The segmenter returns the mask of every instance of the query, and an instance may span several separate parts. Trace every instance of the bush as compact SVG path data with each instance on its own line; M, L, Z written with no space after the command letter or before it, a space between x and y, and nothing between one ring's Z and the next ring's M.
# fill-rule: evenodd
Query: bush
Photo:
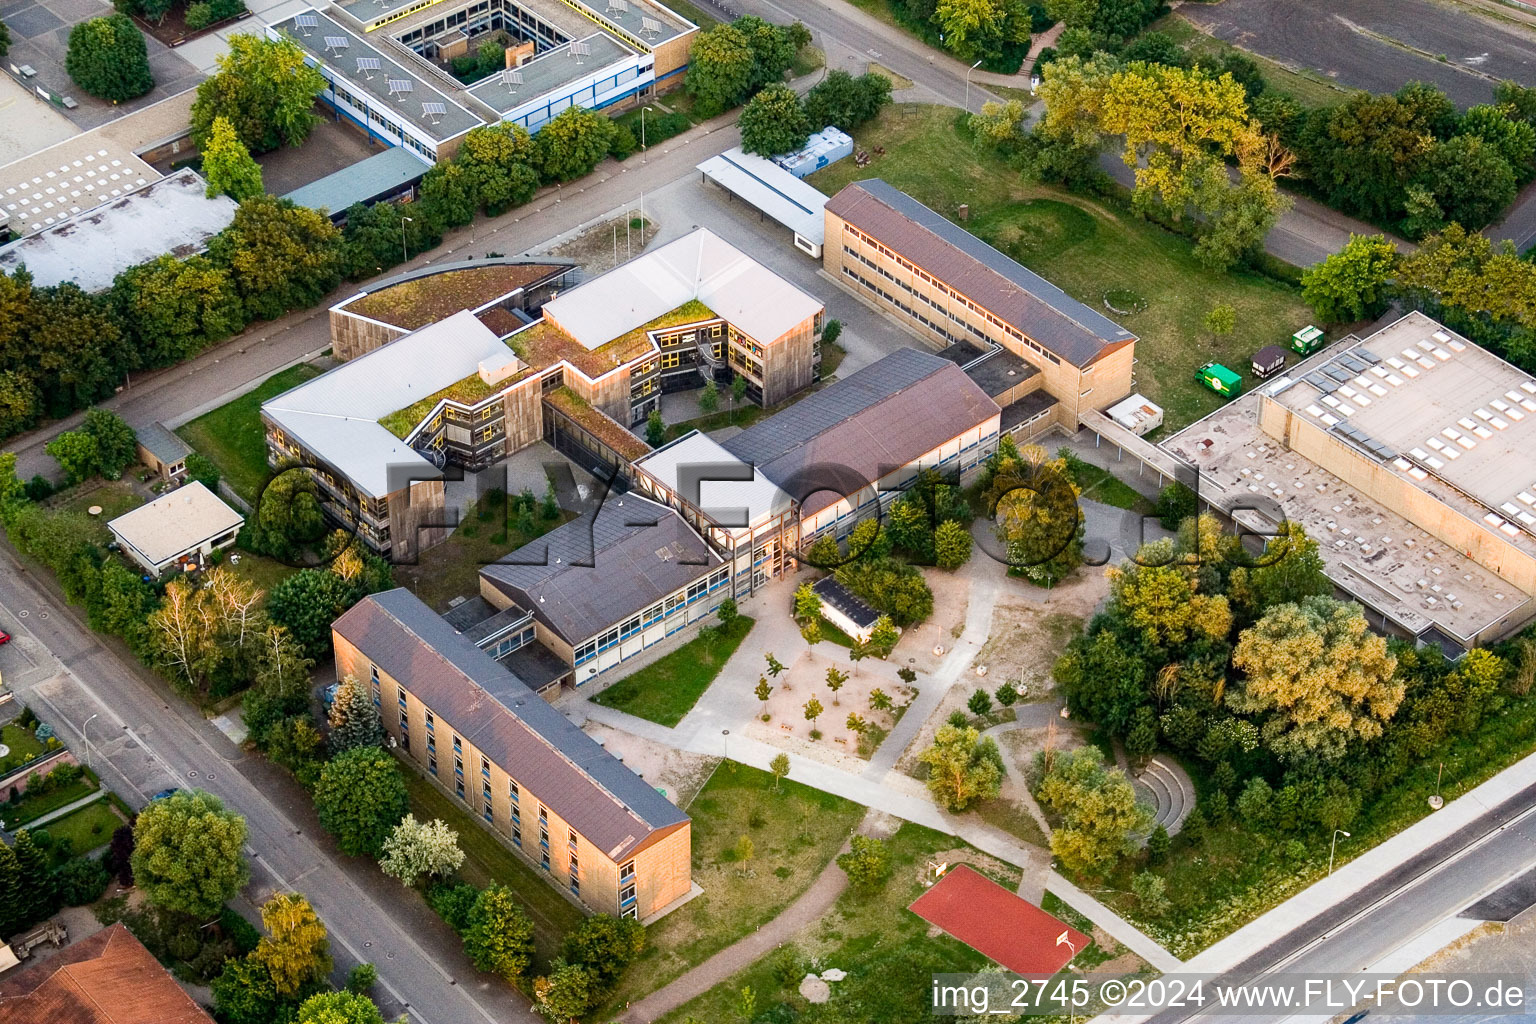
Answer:
M933 611L933 596L919 569L890 558L876 558L852 562L838 568L834 575L842 583L877 610L890 616L895 625L906 627L924 621Z
M428 886L426 897L429 904L456 932L461 934L468 928L470 912L479 896L479 890L474 886L465 882L437 881Z
M122 14L114 14L78 23L70 34L65 68L79 89L115 104L148 93L154 85L144 37L130 19Z
M194 3L187 7L184 18L185 27L195 31L206 27L215 20L212 4L205 1Z
M101 862L88 858L75 858L65 862L55 871L53 877L58 897L66 906L80 906L94 902L101 897L112 878Z

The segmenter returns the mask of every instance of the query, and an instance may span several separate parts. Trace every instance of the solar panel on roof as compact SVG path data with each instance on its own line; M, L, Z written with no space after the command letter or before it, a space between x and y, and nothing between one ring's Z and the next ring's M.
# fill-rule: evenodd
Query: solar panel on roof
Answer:
M659 35L662 30L661 24L656 20L652 18L643 16L641 20L642 24L642 33L648 35Z
M518 69L504 69L500 74L500 81L503 86L511 87L523 84L523 79L522 72Z
M358 57L356 60L357 73L374 72L381 70L381 62L379 58L375 57Z
M1369 350L1363 348L1355 349L1355 354L1360 358L1373 365L1382 361L1381 358Z
M413 84L411 80L399 79L387 79L388 92L392 96L402 96L413 92Z
M446 104L438 102L423 102L422 105L423 116L431 117L435 119L440 118L446 114Z
M325 49L328 51L334 50L339 51L349 48L350 44L350 40L344 36L326 36L324 39Z
M295 16L294 21L295 26L302 29L315 29L318 25L318 19L316 15L311 13L302 13Z
M583 41L573 41L570 45L570 53L575 58L577 63L581 63L580 58L590 55L591 51L590 44Z
M607 13L624 13L628 11L628 4L627 0L608 0L607 9Z

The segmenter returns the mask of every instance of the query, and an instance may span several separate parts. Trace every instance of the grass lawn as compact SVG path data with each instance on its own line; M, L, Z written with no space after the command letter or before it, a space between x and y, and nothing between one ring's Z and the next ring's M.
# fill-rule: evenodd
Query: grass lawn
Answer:
M658 988L778 915L813 883L863 817L863 806L786 779L775 793L772 775L728 760L722 763L687 809L692 821L692 861L694 878L704 893L648 928L647 949L629 970L606 1012L594 1012L588 1020L612 1020L624 1004ZM756 852L749 866L736 861L734 848L742 835L751 836ZM724 1021L736 1018L705 1015L701 1020Z
M855 645L855 640L837 626L823 616L820 623L820 631L822 640L840 647L850 649Z
M584 917L583 913L557 891L531 866L490 833L458 804L410 766L401 768L408 788L412 812L421 820L442 819L457 831L465 860L457 875L480 888L494 882L511 887L535 925L535 944L541 961L546 962L557 953L563 936L578 925Z
M16 724L9 724L0 729L0 742L10 748L6 761L11 762L11 769L42 754L46 749L45 743L37 739L31 730Z
M574 517L573 513L563 510L556 519L544 519L535 508L532 532L525 533L517 527L518 513L509 510L504 494L493 492L468 511L460 525L444 542L421 553L414 564L394 564L394 575L398 585L410 587L422 601L438 612L446 610L448 602L457 596L472 596L478 593L478 575L480 567L493 562Z
M19 803L8 806L4 816L8 828L12 830L97 791L99 784L88 776L82 778L66 787L35 797L23 794Z
M784 1002L798 1015L809 1008L796 989L807 971L837 967L848 973L846 980L834 984L832 1007L843 1006L845 1015L811 1019L877 1021L881 1024L927 1024L934 1019L929 1005L930 975L936 972L974 972L987 964L986 957L945 934L929 935L929 925L906 908L923 892L934 861L965 862L1011 890L1018 886L1018 870L969 847L954 837L906 822L886 842L894 870L882 891L870 896L846 891L824 916L799 934L797 941L756 962L660 1020L668 1024L680 1024L690 1016L710 1022L736 1020L741 988L750 986L756 995L756 1009L761 1014ZM794 1020L794 1014L785 1013L781 1019Z
M121 515L144 504L144 498L134 491L131 483L124 479L116 481L103 481L95 486L66 490L47 502L47 507L55 514L75 516L91 524L92 539L103 547L113 539L106 524ZM99 505L103 512L94 517L89 516L88 510Z
M692 22L702 29L706 29L718 23L718 18L687 0L678 0L667 5L672 11Z
M668 425L665 440L670 441L695 430L706 433L729 426L737 426L744 429L751 426L768 413L769 411L743 398L741 405L733 410L728 409L682 421ZM722 397L722 404L729 404L730 399L728 394Z
M668 727L675 726L693 707L721 670L750 630L755 620L740 614L728 628L719 628L719 636L708 645L698 636L604 690L591 699L596 703L620 710Z
M72 855L85 854L107 844L113 832L127 821L105 799L81 808L64 817L47 823L44 827L57 844L66 839L70 840Z
M1074 459L1069 464L1075 482L1081 491L1081 497L1118 508L1135 511L1142 514L1151 514L1156 504L1103 468Z
M264 429L259 414L261 403L319 375L322 371L308 364L299 364L270 377L254 390L184 425L176 432L190 445L214 462L222 476L238 494L249 501L253 501L267 474L267 454Z
M971 219L961 225L1086 303L1100 309L1107 290L1130 289L1148 301L1145 311L1116 319L1138 335L1137 389L1165 407L1165 430L1175 430L1218 408L1224 401L1194 382L1196 368L1213 359L1233 367L1246 368L1252 353L1266 344L1283 343L1289 334L1312 318L1297 289L1254 274L1209 272L1196 261L1191 242L1119 209L1053 187L1026 182L1001 159L975 149L952 108L907 104L887 107L877 120L855 132L856 141L873 154L865 169L843 160L808 177L809 183L830 195L851 181L878 176L950 218L962 202L971 204ZM1212 307L1226 302L1237 310L1237 330L1221 339L1211 336L1201 321ZM886 147L886 155L873 155L875 145Z
M1023 804L998 797L978 803L974 809L976 817L1025 843L1049 850L1049 841L1034 818Z
M1357 90L1339 84L1310 69L1294 69L1251 51L1243 50L1204 32L1177 13L1172 13L1152 24L1149 28L1166 33L1195 57L1209 56L1219 60L1228 52L1238 50L1255 61L1268 88L1288 93L1305 106L1312 107L1333 105L1341 102Z
M271 558L246 551L239 551L240 560L238 564L231 564L227 552L223 564L238 576L246 579L263 591L268 592L286 577L296 572L297 568Z

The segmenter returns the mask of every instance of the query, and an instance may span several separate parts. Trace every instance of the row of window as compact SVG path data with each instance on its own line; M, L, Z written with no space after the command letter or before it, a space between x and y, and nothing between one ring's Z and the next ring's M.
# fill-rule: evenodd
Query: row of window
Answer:
M695 581L680 594L675 594L621 624L586 642L575 649L573 663L578 666L656 623L674 614L678 609L687 607L724 587L729 582L729 568L720 568L706 577Z

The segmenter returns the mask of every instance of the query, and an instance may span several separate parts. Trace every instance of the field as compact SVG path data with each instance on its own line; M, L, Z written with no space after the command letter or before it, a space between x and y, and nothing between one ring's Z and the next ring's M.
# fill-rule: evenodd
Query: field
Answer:
M259 412L261 403L319 375L321 370L307 364L300 364L271 376L253 391L203 415L181 427L177 432L187 443L214 462L222 476L239 495L249 501L254 501L267 473L266 440Z
M698 636L592 697L594 702L670 727L675 726L688 713L711 684L752 627L754 620L746 616L737 616L728 628L720 627L717 637L709 643Z
M506 885L514 891L535 926L535 944L541 960L546 962L555 954L564 935L578 925L584 914L542 878L533 866L524 861L492 835L450 797L413 769L408 766L402 770L410 796L411 809L419 820L442 819L457 831L465 860L457 875L480 888L494 882Z
M629 1001L658 988L778 915L816 880L866 812L860 805L789 780L782 780L776 793L770 774L732 761L722 763L687 809L692 821L693 876L705 892L648 928L647 949L628 972L610 1006L615 1011ZM755 848L749 864L738 860L735 849L741 836L749 836ZM608 1021L611 1015L594 1013L590 1019Z
M1305 106L1313 107L1334 105L1346 99L1354 90L1316 72L1299 66L1289 66L1248 50L1240 50L1257 63L1268 88L1288 93ZM1220 59L1228 52L1240 49L1203 31L1180 13L1166 15L1149 28L1166 33L1194 56Z
M1146 310L1116 319L1138 335L1137 389L1165 407L1165 430L1175 430L1216 409L1223 401L1194 382L1196 368L1210 360L1246 368L1252 351L1282 341L1311 315L1294 288L1254 274L1211 272L1194 259L1192 243L1118 208L1052 187L1026 182L999 157L976 148L950 108L907 104L888 107L876 121L855 132L856 140L873 155L865 169L846 159L807 178L810 183L830 195L851 181L878 176L952 219L960 203L970 203L970 217L963 226L1085 303L1101 309L1106 292L1128 290L1147 300ZM1225 337L1213 337L1202 324L1207 311L1218 304L1229 304L1237 310L1237 329ZM875 156L873 147L883 145L887 153Z
M894 867L885 888L870 896L847 890L823 917L800 933L795 944L788 944L661 1019L668 1024L681 1024L689 1018L710 1022L736 1020L743 987L753 988L759 1014L783 1003L799 1014L809 1007L796 990L805 973L835 967L846 971L849 977L833 986L832 1007L857 1008L857 1016L815 1018L877 1021L881 1024L926 1024L934 1019L927 1002L931 975L936 972L972 972L986 965L986 957L952 938L937 932L906 908L924 889L932 862L967 863L1010 889L1017 885L1018 871L936 831L905 822L885 841ZM794 1020L793 1013L770 1019Z

